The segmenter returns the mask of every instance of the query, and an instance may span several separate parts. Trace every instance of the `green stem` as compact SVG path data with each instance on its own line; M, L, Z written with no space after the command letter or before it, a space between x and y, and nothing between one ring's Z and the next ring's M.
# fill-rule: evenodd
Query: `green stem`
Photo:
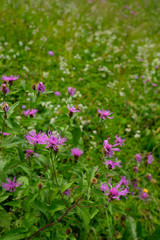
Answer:
M52 148L50 151L50 156L52 164L53 169L53 173L56 181L56 184L59 190L59 192L64 203L67 208L68 208L68 207L67 203L66 203L62 193L59 186L56 174L56 172L53 160L52 153Z

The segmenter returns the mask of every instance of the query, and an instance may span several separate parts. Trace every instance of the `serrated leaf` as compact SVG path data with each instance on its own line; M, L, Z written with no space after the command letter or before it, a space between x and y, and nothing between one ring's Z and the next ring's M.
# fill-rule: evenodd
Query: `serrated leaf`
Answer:
M14 110L19 104L20 102L19 101L15 103L10 107L8 112L7 113L7 117L9 117L13 114Z

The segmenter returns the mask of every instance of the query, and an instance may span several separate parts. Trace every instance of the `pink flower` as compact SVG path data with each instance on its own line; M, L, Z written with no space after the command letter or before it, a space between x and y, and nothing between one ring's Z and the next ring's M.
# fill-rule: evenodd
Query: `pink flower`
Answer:
M11 190L10 191L10 192L15 191L15 187L17 187L21 185L20 181L15 182L16 177L15 176L12 182L10 178L8 180L6 177L6 179L8 183L2 183L2 187L7 191Z
M145 192L144 193L144 188L141 193L140 191L139 198L141 199L145 201L146 200L150 200L148 201L152 200L150 199L148 194Z
M103 164L108 165L108 169L113 169L117 166L118 167L122 167L120 166L121 162L116 162L109 160L105 160L107 161ZM117 159L116 158L116 160L117 160Z
M26 156L27 160L30 156L33 156L33 154L37 156L38 157L40 156L38 154L33 152L33 150L29 149L24 152L26 152Z
M149 164L153 164L152 163L154 160L153 156L150 154L149 153L147 161Z
M152 83L152 86L156 87L158 85L156 83Z
M9 105L7 103L3 102L2 105L2 109L6 112L8 112L9 109Z
M148 181L149 180L153 179L152 178L152 175L151 174L147 174Z
M122 176L121 179L122 185L128 185L130 183L128 182L130 181L126 180L126 176Z
M125 139L122 139L120 135L119 138L116 134L115 138L116 137L115 143L117 144L115 145L120 145L122 147L123 144L124 146Z
M68 93L70 96L74 96L75 92L76 94L76 89L71 87L68 87Z
M73 148L72 150L71 148L71 152L75 159L77 160L83 153L83 151L81 151L81 150L77 148Z
M52 51L48 51L48 54L51 56L55 55L54 54L54 52Z
M4 75L2 76L2 80L11 82L16 80L20 77L18 76L13 76L13 75L6 77L8 76Z
M113 119L113 117L110 117L108 116L114 113L107 110L103 110L102 108L102 112L99 108L98 110L99 114L99 117L103 119L104 120L106 118Z
M135 157L137 162L138 162L138 163L142 161L142 155L138 153L137 153Z
M109 201L111 201L115 199L120 200L120 196L122 196L126 197L127 193L129 193L128 189L128 185L124 190L124 187L120 188L121 184L122 186L122 181L119 182L116 186L117 187L112 187L111 182L110 184L111 180L110 178L108 182L109 188L105 182L105 185L102 184L101 189L102 190L103 188L104 192L104 195L107 195L108 196L108 200L107 205Z
M3 136L5 136L10 135L10 133L3 132ZM2 135L2 131L0 131L1 136Z
M61 96L61 93L57 91L53 93L57 96Z
M106 140L104 140L103 143L106 155L106 157L112 157L113 155L113 151L120 151L120 149L118 148L114 148L115 145L113 145L109 144L108 139L111 139L109 138Z
M11 91L7 88L6 84L2 84L1 87L1 92L4 94L6 94L10 92Z
M38 83L36 88L38 92L44 92L45 90L45 84L44 86L43 82L40 82Z
M68 107L69 112L75 113L73 112L79 112L78 108L77 110L73 105L72 107Z
M26 118L28 114L31 118L34 118L36 113L37 113L38 110L36 109L30 109L32 110L29 109L25 111L23 111L23 112Z
M71 189L68 189L64 191L64 195L65 195L69 196L71 191L69 190Z
M63 144L68 140L65 138L61 138L60 133L59 134L55 134L54 131L52 133L49 129L48 133L47 142L47 146L46 148L54 149L55 152L57 152L59 147L66 144Z
M25 137L28 141L29 143L33 145L38 144L46 144L46 143L48 139L47 135L45 134L47 133L39 132L37 135L36 131L30 131L29 134L25 135Z

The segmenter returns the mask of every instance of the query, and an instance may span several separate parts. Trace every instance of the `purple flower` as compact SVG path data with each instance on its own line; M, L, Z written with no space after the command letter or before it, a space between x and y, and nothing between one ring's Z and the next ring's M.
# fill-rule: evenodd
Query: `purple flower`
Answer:
M4 75L2 76L2 80L11 82L16 80L20 77L18 76L13 76L13 75L6 77L8 76Z
M152 164L152 163L154 160L153 156L150 154L149 153L147 160L148 163L151 164Z
M3 132L3 136L5 136L10 135L10 133ZM2 131L0 131L1 136L2 135Z
M68 107L69 112L75 113L73 112L79 112L78 108L77 110L73 105L72 107Z
M160 66L156 65L155 68L158 69L159 67Z
M74 96L75 92L76 94L76 89L71 87L68 87L68 93L70 96Z
M122 147L123 144L124 146L125 139L122 139L120 135L119 138L116 134L115 138L116 137L115 143L117 144L115 145L120 145Z
M61 93L57 91L53 93L57 96L61 96Z
M109 189L106 182L103 184L101 181L101 184L100 188L102 192L104 192L108 190Z
M142 155L139 153L137 153L135 157L135 158L138 163L142 161Z
M122 167L120 166L121 162L116 162L109 160L105 160L107 161L103 164L108 165L108 169L113 169L117 166L118 167ZM116 159L117 161L117 158Z
M158 85L156 83L152 83L152 86L156 87Z
M133 172L134 170L137 174L138 170L138 167L133 167Z
M22 105L21 107L22 109L26 109L26 105Z
M81 151L81 150L77 148L73 148L72 150L71 148L71 152L75 159L77 160L83 153L83 151Z
M100 109L98 109L99 117L103 119L104 120L106 118L113 119L113 117L110 117L108 116L114 113L107 110L103 110L102 108L102 112Z
M152 178L152 175L151 174L147 174L148 181L149 180L153 179Z
M126 176L122 176L121 179L122 185L128 185L129 183L129 182L126 178Z
M69 196L71 191L69 190L71 189L68 189L64 191L64 195L65 195Z
M32 110L29 109L25 111L23 111L23 112L26 118L28 114L31 118L34 118L36 113L37 113L38 110L36 109L30 109Z
M6 177L6 179L8 183L2 183L2 187L7 191L11 190L10 191L10 192L15 191L15 187L17 187L21 185L20 181L15 182L16 177L15 176L12 182L10 178L8 180Z
M38 154L33 152L33 150L29 149L24 151L26 152L26 156L27 160L30 156L33 156L33 154L37 156L38 157L40 156Z
M11 91L7 88L6 84L2 84L1 87L1 92L4 94L6 94L10 92Z
M46 144L46 143L48 139L47 135L45 134L47 133L39 132L37 135L36 131L30 131L29 134L25 135L25 137L28 141L29 143L33 145L38 144Z
M2 105L2 109L6 112L8 112L9 109L9 105L7 103L3 102Z
M51 56L55 55L54 54L54 52L52 51L48 51L48 54Z
M59 134L55 134L54 131L52 133L49 129L48 133L47 142L47 146L46 148L54 149L55 152L57 152L59 147L62 145L66 145L64 143L68 140L65 138L61 138L60 133Z
M139 198L141 199L145 201L146 200L150 200L148 201L152 200L150 199L148 194L146 192L145 193L143 189L141 193L140 191Z
M111 139L109 138L106 140L104 140L103 143L106 155L106 157L112 157L113 155L113 151L120 151L120 149L118 148L114 148L115 145L113 145L109 144L108 139Z
M107 192L103 194L108 196L108 200L107 205L108 203L108 202L113 200L115 199L120 200L120 196L122 196L126 197L127 193L129 193L128 189L128 185L124 190L124 187L121 187L120 189L121 184L122 186L122 181L119 182L116 186L117 187L112 187L111 182L110 184L111 180L110 178L108 182L109 188L106 183L104 186L102 183L101 190L104 189L104 192Z
M36 87L38 92L44 92L45 90L45 84L44 86L43 82L39 82L37 85L37 87Z

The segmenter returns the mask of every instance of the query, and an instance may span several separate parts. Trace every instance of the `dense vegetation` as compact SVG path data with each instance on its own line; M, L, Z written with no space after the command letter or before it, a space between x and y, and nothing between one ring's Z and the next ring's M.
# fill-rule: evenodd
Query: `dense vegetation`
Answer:
M126 240L156 240L160 239L159 197L160 115L160 46L159 42L160 28L160 2L155 0L137 0L133 1L107 0L48 0L44 1L40 0L1 0L0 13L1 22L0 27L0 139L0 239L5 240L32 239L48 240L52 239L91 240L119 239Z

